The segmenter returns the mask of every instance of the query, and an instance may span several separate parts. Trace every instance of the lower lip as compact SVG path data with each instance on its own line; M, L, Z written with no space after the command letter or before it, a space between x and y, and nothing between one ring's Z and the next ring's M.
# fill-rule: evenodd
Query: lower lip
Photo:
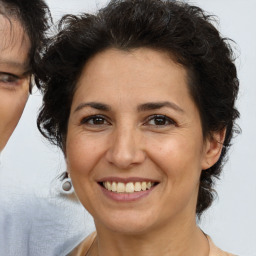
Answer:
M139 200L147 196L152 192L155 187L155 186L150 188L150 189L144 191L129 193L118 193L110 191L106 189L100 185L99 185L104 195L105 195L109 198L116 201L121 202L130 202Z

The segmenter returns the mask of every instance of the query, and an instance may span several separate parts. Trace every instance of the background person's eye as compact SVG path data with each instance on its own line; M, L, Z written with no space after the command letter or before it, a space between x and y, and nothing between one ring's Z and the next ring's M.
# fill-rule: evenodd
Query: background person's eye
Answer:
M0 73L0 83L16 83L21 79L17 76L12 74L6 73Z
M104 116L98 115L93 115L95 116L90 116L82 119L81 122L82 125L99 126L102 125L109 125L109 123Z
M17 75L6 73L0 72L0 88L5 88L10 90L14 90L18 88L22 83L22 78L17 76Z
M175 123L172 119L164 115L154 115L149 117L146 123L147 125L156 126L161 126L174 125Z

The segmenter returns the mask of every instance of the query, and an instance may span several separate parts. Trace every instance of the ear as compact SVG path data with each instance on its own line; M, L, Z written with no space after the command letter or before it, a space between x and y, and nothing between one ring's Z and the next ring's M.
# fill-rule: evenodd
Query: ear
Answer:
M202 161L202 170L205 170L209 168L215 164L218 160L221 154L222 149L225 138L226 132L226 128L223 128L222 130L211 133L211 135L209 135L205 142L204 155Z

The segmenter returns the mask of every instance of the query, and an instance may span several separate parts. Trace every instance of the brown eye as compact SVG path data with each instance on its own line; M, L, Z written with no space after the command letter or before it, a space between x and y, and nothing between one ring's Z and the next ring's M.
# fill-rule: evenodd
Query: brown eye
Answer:
M95 116L90 116L83 119L82 118L81 124L93 126L108 125L109 125L109 123L104 116L97 115Z
M94 117L96 118L92 118L88 123L95 125L100 125L104 124L105 120L103 118L99 117Z
M149 118L147 122L145 123L152 126L161 126L174 125L175 123L172 119L164 115L155 115L150 117Z

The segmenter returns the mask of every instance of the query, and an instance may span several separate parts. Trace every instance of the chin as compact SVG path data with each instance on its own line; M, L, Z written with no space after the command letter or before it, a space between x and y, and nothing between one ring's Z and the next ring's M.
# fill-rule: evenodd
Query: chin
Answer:
M127 214L127 212L123 214L122 213L116 214L115 215L115 216L108 215L108 219L102 219L98 222L99 221L95 220L95 224L97 228L101 226L102 225L113 232L125 235L141 235L147 232L152 229L156 220L154 216L153 217L151 213L133 213Z

